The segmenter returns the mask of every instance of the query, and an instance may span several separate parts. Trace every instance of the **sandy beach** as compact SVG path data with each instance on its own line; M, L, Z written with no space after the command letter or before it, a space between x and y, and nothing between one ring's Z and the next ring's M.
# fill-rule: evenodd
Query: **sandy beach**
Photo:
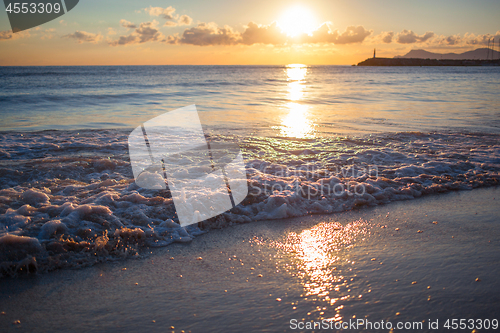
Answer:
M4 13L0 17L0 309L0 332L231 332L486 332L500 330L500 30L498 26L499 1L292 1L94 1L62 0L17 2L4 0Z
M188 332L311 331L292 326L327 319L332 323L360 319L376 322L423 322L423 332L447 331L443 326L447 319L495 319L500 301L500 284L497 279L500 260L499 189L497 187L451 193L331 215L322 215L274 221L261 221L212 231L197 238L189 244L176 244L146 253L142 259L132 259L99 265L79 270L66 270L14 279L3 279L0 288L0 324L6 332L52 332L59 331L88 332L184 331ZM429 329L427 325L438 320L438 330Z

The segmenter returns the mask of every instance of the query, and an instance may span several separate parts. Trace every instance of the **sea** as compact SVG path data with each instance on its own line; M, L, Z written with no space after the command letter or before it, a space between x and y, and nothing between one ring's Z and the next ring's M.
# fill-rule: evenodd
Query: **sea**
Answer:
M108 66L68 67L0 67L0 275L13 276L24 270L48 271L61 268L90 266L98 262L141 256L143 249L163 247L175 242L190 242L211 229L260 220L275 220L318 214L330 214L443 193L499 185L500 174L500 67L395 67L313 66L291 64L282 66ZM240 147L246 169L248 195L242 202L221 215L181 228L170 190L142 188L135 183L128 148L128 137L133 130L152 118L195 104L209 142L232 142Z

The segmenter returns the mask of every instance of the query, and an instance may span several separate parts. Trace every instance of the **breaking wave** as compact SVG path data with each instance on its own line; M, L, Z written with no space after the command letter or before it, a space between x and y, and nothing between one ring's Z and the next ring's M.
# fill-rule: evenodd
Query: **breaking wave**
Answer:
M174 242L187 242L212 228L266 219L278 219L315 214L325 214L420 197L424 195L498 185L500 178L500 135L490 134L436 133L408 132L373 136L300 139L211 135L210 140L236 142L241 147L246 165L249 194L243 202L221 216L184 228L180 227L169 189L149 190L138 187L134 182L127 149L128 130L86 130L82 131L48 131L28 133L0 133L0 275L9 276L22 272L45 271L69 267L84 267L103 261L140 256L144 248L166 246Z

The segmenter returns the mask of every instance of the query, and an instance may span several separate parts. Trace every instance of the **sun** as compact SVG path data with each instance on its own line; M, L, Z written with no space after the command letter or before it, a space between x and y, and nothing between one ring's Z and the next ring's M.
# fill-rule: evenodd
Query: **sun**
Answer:
M301 6L296 6L289 9L278 19L277 24L286 34L292 37L305 33L308 34L315 30L317 28L317 24L316 20L314 16L308 9Z

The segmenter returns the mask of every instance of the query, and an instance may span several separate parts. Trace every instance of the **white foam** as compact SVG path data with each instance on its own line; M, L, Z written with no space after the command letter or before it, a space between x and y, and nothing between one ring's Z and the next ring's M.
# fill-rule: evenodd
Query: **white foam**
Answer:
M77 135L73 132L26 133L22 138L14 134L0 134L3 152L10 160L3 160L0 175L0 236L21 237L37 240L42 247L31 246L40 269L88 265L100 260L139 254L141 246L165 246L174 242L188 242L204 231L194 225L182 229L179 225L169 189L145 190L134 183L126 149L127 131L82 131ZM399 133L368 138L300 140L255 137L243 139L242 152L247 168L248 188L249 194L242 204L221 216L210 219L209 225L216 227L265 219L280 219L290 217L343 211L359 207L415 198L423 195L499 184L500 177L500 147L497 135ZM186 193L186 200L195 206L200 196L218 197L218 191ZM185 166L186 173L204 171L199 166ZM211 139L226 140L222 136Z

